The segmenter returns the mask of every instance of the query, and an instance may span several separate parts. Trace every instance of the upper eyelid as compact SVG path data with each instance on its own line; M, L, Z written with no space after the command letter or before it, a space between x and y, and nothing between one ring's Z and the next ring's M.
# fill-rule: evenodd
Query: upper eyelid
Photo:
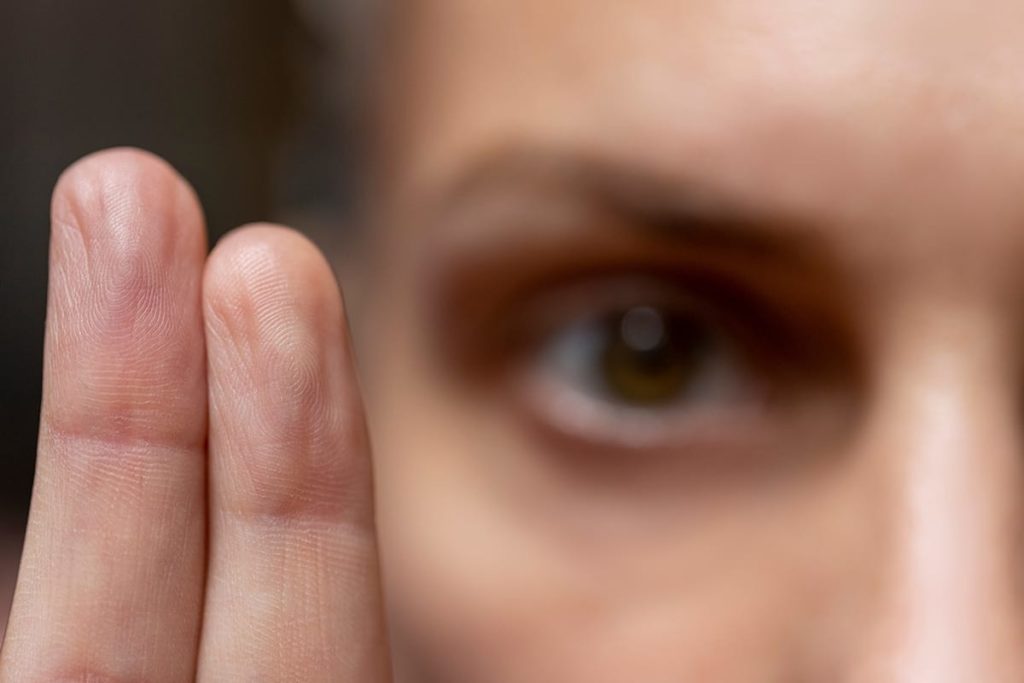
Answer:
M442 229L421 260L420 280L430 286L419 288L422 295L446 302L471 297L480 292L509 291L511 295L556 284L558 280L579 279L611 270L654 270L712 274L724 281L733 281L751 289L772 290L782 297L797 299L818 299L829 305L850 299L835 270L810 253L797 250L773 250L766 244L721 238L714 230L687 232L686 239L669 242L652 238L658 230L632 230L628 221L607 212L587 210L576 216L573 211L537 210L526 200L512 202L516 208L490 216L465 217L468 223L461 239L450 239L453 234Z
M517 305L524 310L533 323L546 327L559 323L568 317L586 317L637 306L652 306L693 317L731 334L742 334L747 327L784 326L784 316L772 314L772 305L740 285L707 272L677 269L645 269L633 267L620 271L586 273L567 278L563 281L552 281L524 292Z

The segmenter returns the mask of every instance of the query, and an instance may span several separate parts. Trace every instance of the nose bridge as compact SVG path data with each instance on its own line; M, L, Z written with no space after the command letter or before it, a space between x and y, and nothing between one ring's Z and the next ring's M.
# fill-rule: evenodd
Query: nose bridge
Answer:
M999 342L1007 338L985 319L943 311L932 319L920 319L893 344L879 375L865 448L877 474L877 518L884 543L870 645L860 662L868 680L946 682L1024 680L1024 646L1019 588L1022 570L1019 546L1022 489L1016 389L1008 350Z

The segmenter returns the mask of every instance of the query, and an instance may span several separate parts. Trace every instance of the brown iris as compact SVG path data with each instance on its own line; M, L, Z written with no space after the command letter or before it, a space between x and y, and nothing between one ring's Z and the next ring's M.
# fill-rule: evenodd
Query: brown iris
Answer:
M607 390L614 398L629 404L646 407L663 405L679 399L690 390L695 377L706 362L713 341L707 327L694 320L651 307L636 307L607 318L605 342L601 354L603 378Z

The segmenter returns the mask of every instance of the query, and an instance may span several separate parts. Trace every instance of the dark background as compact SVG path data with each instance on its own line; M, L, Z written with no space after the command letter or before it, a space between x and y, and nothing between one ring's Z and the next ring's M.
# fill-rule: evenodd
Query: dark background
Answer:
M212 242L232 227L255 220L284 220L317 236L329 235L346 209L352 184L344 171L352 166L342 141L351 135L332 57L334 36L310 5L278 0L0 0L0 311L0 524L19 534L25 520L32 481L42 365L50 192L61 170L81 156L106 147L128 145L146 148L168 159L192 182L205 206Z

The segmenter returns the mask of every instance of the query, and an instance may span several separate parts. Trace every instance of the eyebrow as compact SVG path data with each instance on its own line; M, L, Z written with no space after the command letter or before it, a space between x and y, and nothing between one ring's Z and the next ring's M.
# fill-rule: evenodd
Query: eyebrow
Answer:
M680 246L697 244L749 255L799 256L823 250L820 232L808 219L772 207L758 206L698 180L665 176L633 163L559 151L515 148L484 156L435 195L431 213L441 223L482 205L518 200L520 204L565 203L607 217L641 232L646 237Z

